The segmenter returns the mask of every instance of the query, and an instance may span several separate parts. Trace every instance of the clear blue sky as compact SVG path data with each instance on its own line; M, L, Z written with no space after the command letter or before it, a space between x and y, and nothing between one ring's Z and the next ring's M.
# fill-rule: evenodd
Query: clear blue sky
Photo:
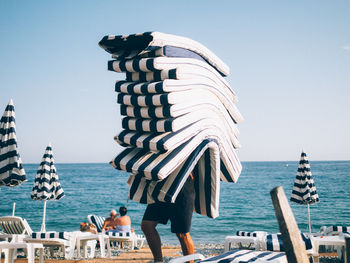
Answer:
M118 79L123 79L123 75L107 71L108 54L98 47L97 43L105 34L127 34L149 31L158 31L190 37L205 45L226 62L232 70L228 80L239 97L238 107L245 118L245 123L239 124L241 147L239 154L241 161L298 160L302 147L306 150L311 160L350 160L350 1L161 1L36 1L0 0L0 105L1 115L11 97L15 102L18 143L23 162L39 163L48 142L52 142L56 162L108 162L121 150L112 138L122 128L113 83Z

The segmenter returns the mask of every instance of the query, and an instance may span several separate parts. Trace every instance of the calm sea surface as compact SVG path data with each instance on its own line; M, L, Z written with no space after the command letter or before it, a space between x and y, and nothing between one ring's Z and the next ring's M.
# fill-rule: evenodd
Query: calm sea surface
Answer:
M272 232L279 232L269 192L275 186L282 185L289 199L297 170L298 162L288 162L289 166L285 166L286 162L243 162L243 171L237 184L229 183L221 183L220 210L220 216L214 220L206 217L195 214L192 223L191 235L196 243L223 243L226 235L234 234L238 230L251 231L258 230ZM46 227L47 231L67 231L78 230L80 222L87 222L87 215L92 214L108 216L110 210L125 204L128 195L127 174L113 169L109 164L56 164L57 171L66 196L58 201L48 201L47 206L47 212ZM315 161L310 163L312 172L320 199L319 203L311 206L311 213L313 230L317 230L324 225L345 225L350 226L350 161ZM43 202L31 200L30 196L38 164L24 164L28 179L29 180L20 186L12 188L4 187L0 189L0 216L12 215L12 203L16 202L16 215L26 218L34 231L39 231L41 226ZM140 224L145 206L129 200L128 206L129 214L136 232L141 233ZM290 203L301 231L307 231L307 210L306 206ZM165 226L160 225L159 229L163 243L176 243L176 237L171 233L169 224Z

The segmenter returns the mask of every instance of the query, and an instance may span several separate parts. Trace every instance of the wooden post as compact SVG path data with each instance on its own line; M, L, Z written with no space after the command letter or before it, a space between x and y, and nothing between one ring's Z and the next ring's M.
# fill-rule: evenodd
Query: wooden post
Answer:
M284 192L283 188L280 186L271 190L270 192L275 211L276 216L279 226L288 262L289 263L309 263L306 251L304 242L302 240L299 229L295 220L294 216Z
M345 250L344 259L344 263L350 263L350 237L346 236L345 237Z

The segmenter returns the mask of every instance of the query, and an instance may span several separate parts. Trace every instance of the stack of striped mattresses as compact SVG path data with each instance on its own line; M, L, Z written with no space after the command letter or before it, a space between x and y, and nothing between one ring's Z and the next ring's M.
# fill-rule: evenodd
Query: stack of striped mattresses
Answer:
M115 89L121 109L123 130L115 137L116 141L126 148L110 163L117 169L132 173L129 180L131 199L140 203L167 202L174 202L191 171L195 179L196 200L195 205L196 212L214 218L218 216L220 181L236 183L242 168L235 151L240 145L237 138L238 132L236 124L244 120L235 105L237 97L224 77L229 74L229 67L209 50L197 42L187 38L156 32L121 36L106 35L98 44L113 56L114 60L108 61L108 70L126 73L126 80L116 82Z

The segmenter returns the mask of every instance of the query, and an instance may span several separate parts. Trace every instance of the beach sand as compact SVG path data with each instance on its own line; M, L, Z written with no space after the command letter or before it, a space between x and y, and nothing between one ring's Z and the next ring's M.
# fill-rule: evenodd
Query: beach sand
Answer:
M132 263L141 262L139 263L153 262L153 258L150 250L147 246L137 250L127 251L122 251L118 256L114 256L110 258L105 258L83 259L70 260L62 259L44 259L44 262L49 263L106 263L119 262ZM175 257L182 255L180 246L166 246L162 248L164 257L167 259ZM20 258L15 260L15 263L27 263L27 258ZM39 263L39 259L35 259L35 263ZM4 263L3 257L0 263Z
M113 256L110 258L79 259L66 260L62 258L60 259L44 259L44 262L49 263L110 263L114 262L137 263L149 263L153 262L153 258L150 250L148 246L146 246L140 249L130 251L126 250L120 251L117 256ZM223 245L219 244L203 244L196 247L196 253L200 253L207 257L223 253L224 249ZM162 247L163 254L164 258L164 262L168 262L172 258L177 257L182 255L180 246L167 245ZM337 257L337 253L323 253L320 258L320 263L340 263L340 261ZM15 263L27 263L27 258L19 258L15 260ZM39 263L39 259L35 259L35 263ZM4 263L4 259L2 257L1 263Z

